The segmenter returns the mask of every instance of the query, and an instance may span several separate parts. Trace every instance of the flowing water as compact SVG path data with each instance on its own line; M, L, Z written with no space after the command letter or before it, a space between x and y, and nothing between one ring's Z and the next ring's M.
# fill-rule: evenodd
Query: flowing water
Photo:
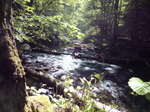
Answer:
M89 80L91 76L91 74L97 73L101 74L99 73L105 72L106 74L103 79L103 83L99 83L92 85L96 88L95 92L98 94L101 94L101 90L105 91L105 94L110 93L112 97L113 102L117 102L121 106L127 110L129 110L126 108L130 107L131 109L133 101L130 96L129 91L130 90L127 84L128 79L132 77L134 73L134 71L133 70L128 68L124 68L120 66L112 64L103 63L95 60L83 59L77 59L70 55L54 55L42 53L29 52L31 53L26 53L22 56L26 59L26 65L28 66L35 67L33 68L37 71L40 71L40 68L46 68L45 71L47 73L59 79L60 79L67 74L71 74L71 78L74 79L74 85L76 86L81 84L79 78L85 77ZM144 107L140 107L140 112L149 112L141 108L143 108ZM135 105L132 106L135 108ZM139 111L134 111L137 112Z

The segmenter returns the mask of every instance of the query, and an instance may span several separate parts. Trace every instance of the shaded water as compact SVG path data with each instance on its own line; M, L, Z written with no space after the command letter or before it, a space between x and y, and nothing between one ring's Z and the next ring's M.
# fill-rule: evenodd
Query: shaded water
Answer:
M76 86L81 84L79 78L84 77L85 77L89 80L91 76L91 74L96 73L100 73L105 72L106 74L103 79L103 83L99 83L92 85L96 87L95 93L101 94L101 90L105 91L106 93L110 93L112 97L113 102L116 102L122 106L123 108L132 107L132 102L129 96L129 87L127 86L127 82L129 78L133 76L133 70L126 68L122 68L121 66L110 64L99 62L94 60L82 59L77 59L73 57L70 55L54 55L42 53L29 52L31 53L24 54L23 57L26 58L26 65L29 66L34 67L35 70L39 71L41 67L42 68L47 68L45 72L48 73L53 76L60 79L65 75L67 74L71 74L71 78L73 78ZM148 112L141 109L139 112ZM134 104L133 107L135 106Z

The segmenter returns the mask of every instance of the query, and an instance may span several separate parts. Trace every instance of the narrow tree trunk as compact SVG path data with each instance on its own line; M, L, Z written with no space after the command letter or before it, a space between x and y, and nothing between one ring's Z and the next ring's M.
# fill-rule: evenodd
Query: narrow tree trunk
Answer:
M116 40L118 35L118 10L119 0L115 0L114 11L114 21L113 34L113 39Z
M116 55L117 54L116 49L116 45L118 38L118 12L119 0L114 0L114 8L113 12L114 10L113 24L112 35L110 47L110 55Z
M25 75L24 70L16 48L15 42L13 37L12 24L12 10L11 6L12 4L12 0L0 0L0 112L24 112L24 106L26 102L26 98L25 81Z

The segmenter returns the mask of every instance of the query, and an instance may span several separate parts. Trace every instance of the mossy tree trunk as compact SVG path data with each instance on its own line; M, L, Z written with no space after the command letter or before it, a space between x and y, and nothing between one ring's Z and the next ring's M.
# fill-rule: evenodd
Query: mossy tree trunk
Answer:
M16 45L13 36L12 13L12 4L13 0L0 0L0 112L24 112L24 107L26 103L26 99L25 80L25 75L23 67L19 58L18 52L16 48Z

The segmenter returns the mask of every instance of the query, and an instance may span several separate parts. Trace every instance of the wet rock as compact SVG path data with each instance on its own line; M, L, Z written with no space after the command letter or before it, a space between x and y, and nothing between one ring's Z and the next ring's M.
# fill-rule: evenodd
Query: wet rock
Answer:
M48 92L48 90L43 88L41 88L36 92L39 94L47 94Z
M107 83L106 87L110 87L109 83L108 85Z

